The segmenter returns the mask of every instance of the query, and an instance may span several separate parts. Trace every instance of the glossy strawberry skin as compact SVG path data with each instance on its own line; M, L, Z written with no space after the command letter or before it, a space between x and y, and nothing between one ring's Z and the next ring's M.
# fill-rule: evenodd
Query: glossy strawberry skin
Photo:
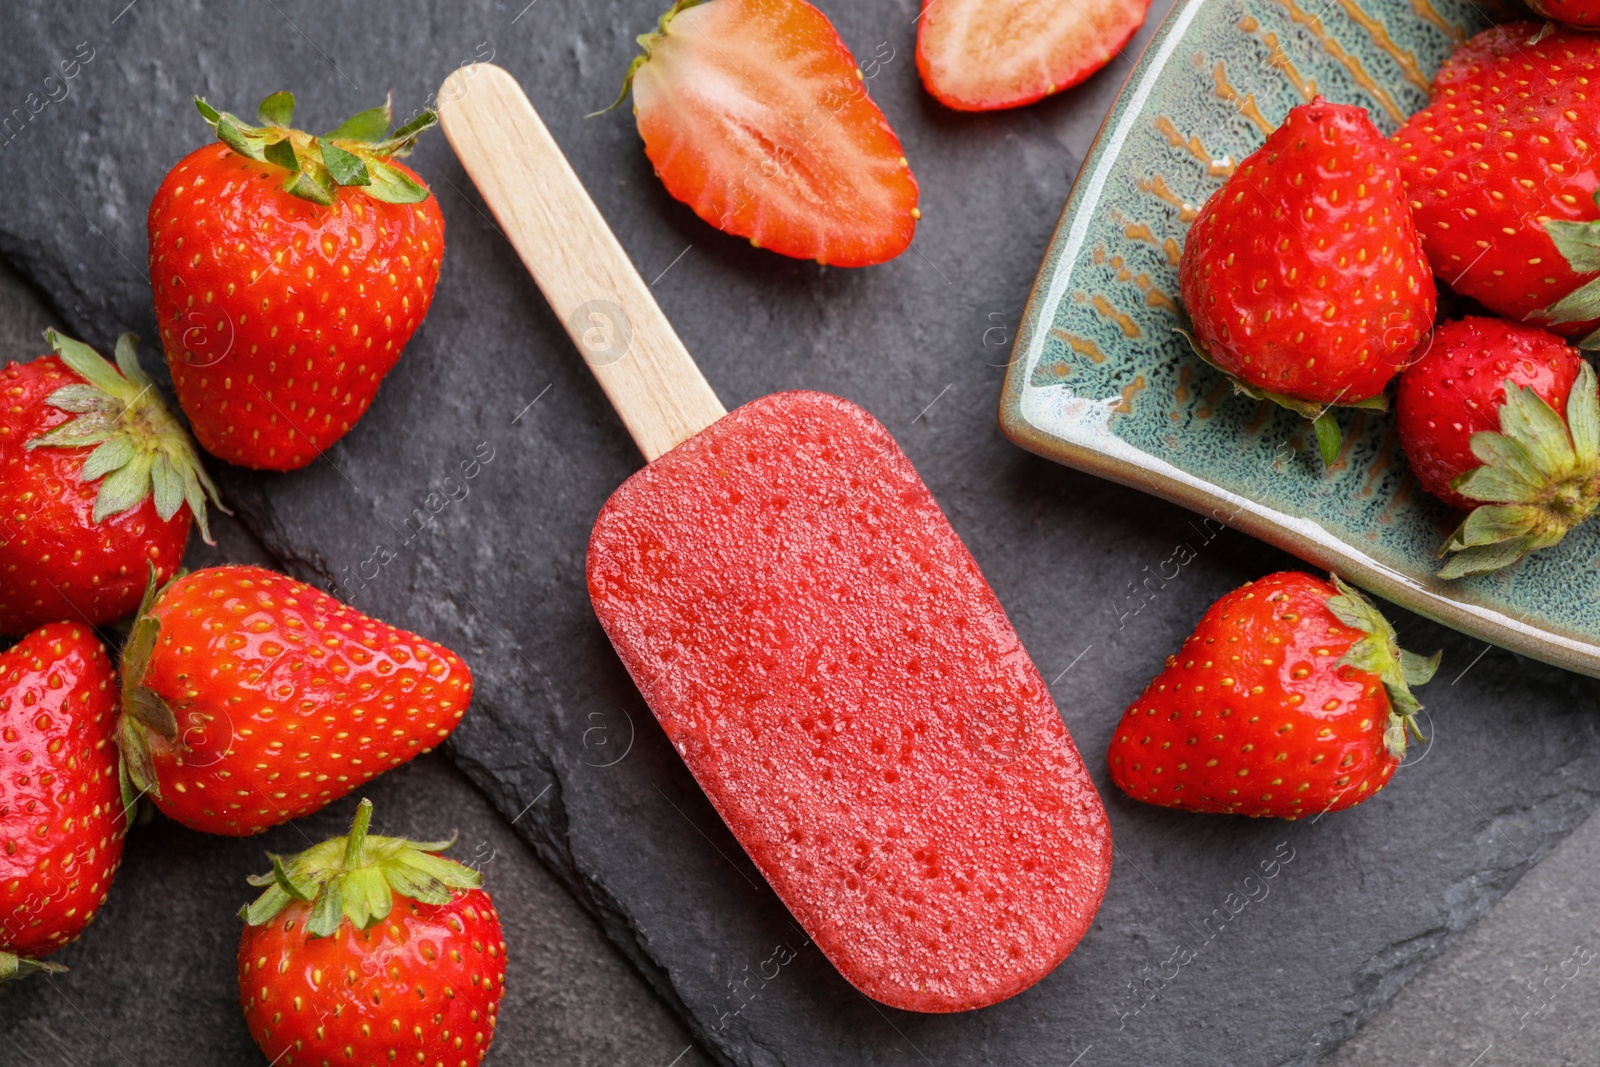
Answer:
M1481 465L1470 451L1470 438L1475 432L1499 430L1499 408L1505 401L1504 381L1532 389L1564 419L1568 394L1581 366L1581 357L1559 337L1542 329L1498 319L1471 317L1438 326L1419 359L1402 373L1396 393L1396 417L1400 440L1410 467L1426 491L1455 508L1468 509L1476 505L1451 488L1451 480Z
M1282 572L1251 582L1220 599L1205 613L1190 638L1126 711L1111 741L1109 760L1112 780L1129 796L1154 804L1199 812L1292 818L1349 807L1369 797L1390 780L1399 762L1385 749L1384 732L1391 705L1378 675L1335 665L1361 634L1339 622L1325 604L1336 591L1328 581L1298 572Z
M364 932L345 921L331 937L313 938L305 933L308 905L295 903L264 927L245 926L238 957L240 1002L251 1034L268 1060L290 1067L328 1062L360 1067L387 1067L391 1064L480 1064L490 1047L504 990L506 951L499 917L489 896L481 890L458 891L450 904L432 905L397 897L391 915Z
M1436 309L1435 286L1412 224L1392 150L1360 109L1319 100L1293 109L1282 124L1204 206L1189 233L1180 263L1180 288L1198 340L1219 367L1256 388L1315 403L1353 403L1379 394L1430 326Z
M51 621L67 620L98 626L121 618L137 608L152 563L165 581L178 567L193 519L186 504L169 521L161 520L150 497L134 508L96 523L92 518L99 484L80 482L79 475L91 448L25 448L27 442L72 419L73 415L45 403L52 392L81 381L53 354L22 363L10 362L0 372L0 573L0 633L20 634Z
M1416 223L1433 270L1454 290L1507 317L1545 325L1562 335L1575 336L1592 330L1594 322L1548 325L1536 314L1598 275L1574 273L1543 227L1546 220L1591 221L1600 217L1593 195L1599 181L1596 125L1600 117L1584 82L1595 78L1600 62L1600 39L1560 28L1534 44L1537 25L1522 23L1490 30L1469 41L1439 74L1432 104L1412 116L1393 137Z
M444 251L443 218L434 196L408 206L380 202L357 188L339 188L332 206L320 206L281 190L284 171L237 154L221 143L194 150L171 170L156 193L149 212L150 260L157 318L177 397L202 447L220 458L247 467L289 471L307 465L356 424L431 305Z
M151 757L160 791L154 802L167 816L202 832L243 836L316 811L379 774L433 749L458 724L471 700L472 678L466 663L445 647L367 617L312 587L258 567L226 566L198 570L177 580L159 597L152 611L161 628L143 684L166 701L178 722L178 742L150 736Z
M637 124L647 155L668 192L716 228L783 255L853 268L892 259L910 245L918 217L918 189L898 138L869 96L854 59L823 12L802 0L711 0L674 14L666 32L651 39L648 58L633 75L632 88Z
M53 622L34 631L0 657L0 951L37 960L76 938L104 904L120 860L125 829L112 731L117 695L111 663L92 630L82 625Z
M1593 0L1528 0L1528 6L1541 16L1569 26L1587 29L1600 28L1600 4Z
M916 65L926 90L944 105L958 110L983 111L1023 106L1083 82L1110 62L1144 23L1149 7L1149 0L1081 0L1071 5L1038 0L924 0L918 27Z

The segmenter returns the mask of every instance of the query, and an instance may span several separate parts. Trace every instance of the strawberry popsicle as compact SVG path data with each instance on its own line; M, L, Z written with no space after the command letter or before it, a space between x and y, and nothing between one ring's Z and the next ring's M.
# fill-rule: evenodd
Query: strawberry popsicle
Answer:
M849 402L817 392L771 395L737 409L633 476L611 497L595 525L587 558L591 598L603 626L670 740L767 880L838 970L867 996L905 1010L952 1011L982 1006L1017 993L1053 970L1083 935L1101 901L1112 856L1102 805L1031 660L974 562L908 461L881 424Z
M456 70L438 93L444 133L649 463L611 496L595 524L588 556L589 589L598 617L671 742L762 873L825 955L858 990L883 1003L908 1010L947 1012L982 1007L1018 993L1050 972L1084 935L1102 899L1111 866L1111 839L1101 802L1042 681L995 596L918 475L883 427L847 400L810 392L776 394L726 413L514 79L495 66L477 65Z

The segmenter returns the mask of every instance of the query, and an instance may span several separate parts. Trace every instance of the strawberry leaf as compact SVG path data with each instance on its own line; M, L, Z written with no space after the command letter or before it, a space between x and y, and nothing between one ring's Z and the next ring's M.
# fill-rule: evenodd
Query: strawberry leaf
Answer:
M1337 461L1342 445L1342 430L1331 412L1325 411L1312 420L1320 456L1325 466L1330 466Z
M388 163L378 160L371 160L367 168L371 181L368 192L374 198L387 203L400 204L418 203L429 198L429 191L402 171Z
M258 107L257 113L259 121L266 126L291 127L295 107L295 99L292 93L285 91L279 91L271 94L264 99Z
M392 121L392 97L383 105L362 111L350 117L333 130L323 135L321 140L350 140L368 142L378 142L384 140Z
M54 974L65 973L67 968L58 964L34 960L0 950L0 982L5 982L31 974Z
M332 144L323 144L322 149L322 158L334 182L341 186L363 186L372 184L366 163L357 156Z

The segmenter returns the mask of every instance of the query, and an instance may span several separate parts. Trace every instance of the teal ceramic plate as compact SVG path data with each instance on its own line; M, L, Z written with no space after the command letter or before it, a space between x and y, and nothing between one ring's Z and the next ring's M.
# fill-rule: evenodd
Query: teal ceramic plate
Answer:
M1404 466L1391 416L1347 411L1345 447L1339 461L1324 472L1305 422L1268 404L1238 396L1175 335L1178 254L1195 210L1292 107L1321 92L1330 100L1363 105L1386 133L1426 101L1428 79L1459 41L1488 24L1483 4L1464 0L1179 0L1120 94L1074 187L1037 279L1015 345L1001 404L1001 426L1016 443L1039 454L1160 495L1270 542L1440 622L1542 660L1600 677L1600 522L1590 522L1559 545L1499 574L1451 582L1436 579L1437 548L1456 519L1422 492Z

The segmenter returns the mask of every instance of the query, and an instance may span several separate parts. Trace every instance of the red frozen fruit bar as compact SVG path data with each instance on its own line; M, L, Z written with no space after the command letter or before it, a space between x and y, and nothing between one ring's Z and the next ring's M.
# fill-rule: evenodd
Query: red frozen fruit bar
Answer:
M1113 851L1102 804L1038 672L980 571L903 453L870 414L844 400L809 391L757 399L729 414L634 475L612 496L596 522L588 553L588 584L599 619L670 740L762 873L832 963L860 992L896 1008L939 1013L982 1007L1020 992L1055 968L1082 937L1102 900Z

